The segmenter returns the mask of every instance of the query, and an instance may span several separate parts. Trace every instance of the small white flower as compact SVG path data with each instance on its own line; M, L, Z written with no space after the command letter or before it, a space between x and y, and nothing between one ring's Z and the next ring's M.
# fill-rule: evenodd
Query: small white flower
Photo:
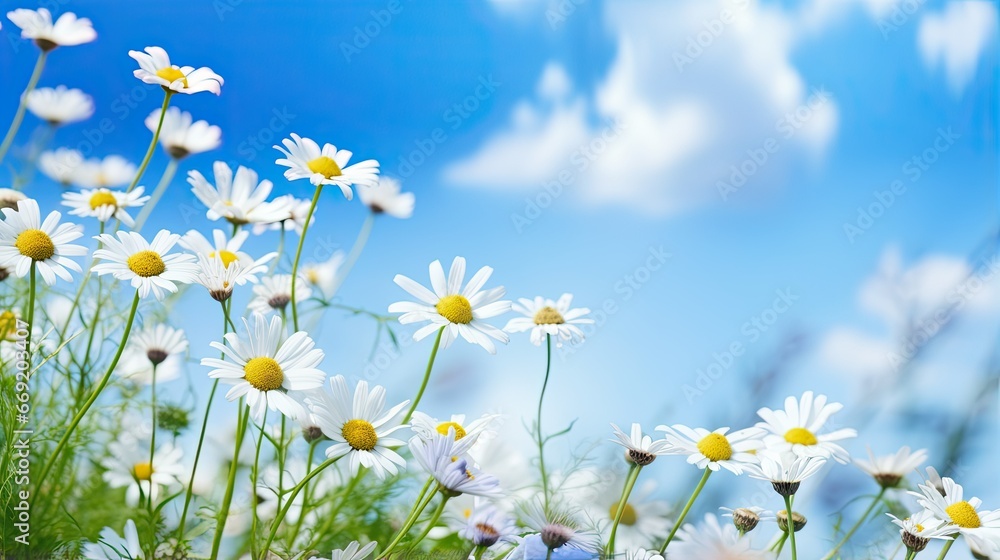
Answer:
M86 18L78 18L73 12L65 12L53 23L51 13L45 7L37 10L23 9L17 9L7 13L8 19L21 29L21 39L33 39L41 50L47 52L59 46L74 46L94 41L97 35L93 28L90 20Z
M95 259L104 260L92 268L97 275L111 274L118 280L129 281L139 292L140 297L146 298L151 292L156 299L162 301L167 291L173 293L177 291L176 283L189 284L195 282L198 269L193 254L167 254L180 239L177 235L161 229L150 243L138 233L118 231L117 237L110 234L102 234L95 237L104 247L94 252Z
M84 161L84 157L79 151L65 148L59 148L54 151L45 151L39 156L38 165L39 170L48 177L58 182L63 186L68 186L75 182L78 176L79 169Z
M141 547L136 526L133 520L128 519L124 527L123 536L119 536L113 528L106 527L101 531L98 543L85 543L82 550L83 558L87 560L120 560L124 558L133 560L145 558Z
M404 401L385 412L385 388L376 385L370 392L366 381L359 381L352 399L345 377L338 375L330 378L331 392L317 391L306 395L305 402L323 433L334 442L325 452L328 458L336 458L348 455L351 476L356 476L361 466L371 469L380 480L384 480L388 474L394 475L399 472L399 467L405 468L405 460L390 448L405 445L402 440L390 437L393 433L407 426L400 424L400 414L410 402Z
M204 120L194 121L190 113L182 111L176 107L170 107L164 116L159 138L159 142L167 153L173 158L179 160L190 155L206 152L215 149L221 145L221 130L218 126L210 125ZM145 126L154 133L159 123L161 109L156 109L145 119Z
M257 274L264 274L267 268L266 263L275 257L277 253L269 253L245 269L240 261L231 262L228 266L219 256L209 257L203 254L198 254L198 272L195 282L205 287L213 298L221 302L228 300L231 296L235 286L240 286L249 282L254 284L258 281Z
M630 434L626 434L616 425L612 423L613 432L616 439L611 441L625 448L627 459L632 462L641 466L647 465L653 462L657 456L668 454L671 450L671 444L665 439L654 440L649 436L642 433L641 425L637 423L632 423Z
M134 71L134 76L145 83L162 86L168 92L191 94L207 91L220 95L224 79L207 67L195 69L189 66L180 67L171 64L169 56L163 48L156 46L145 47L145 52L135 51L129 51L129 56L139 63L140 68Z
M38 118L47 122L53 126L57 126L84 120L92 116L95 108L91 97L78 89L70 89L63 85L54 88L38 88L31 91L27 97L27 109Z
M68 257L85 255L88 251L84 246L69 244L82 236L83 227L73 224L59 223L60 213L53 210L42 222L37 202L31 198L16 202L16 208L2 208L4 219L0 221L0 266L19 277L27 276L33 263L47 285L55 284L57 276L67 281L72 281L72 276L67 269L82 272L80 265Z
M402 220L412 216L416 196L412 193L402 193L400 182L392 178L382 176L374 186L363 186L358 189L358 194L361 202L376 214L386 214Z
M216 185L210 184L199 171L193 170L189 172L188 182L192 185L192 191L199 200L208 207L207 216L212 221L224 218L231 223L238 225L253 223L272 223L282 220L287 214L287 201L277 199L272 203L265 202L272 189L272 182L264 179L258 183L258 176L256 172L242 166L238 167L235 176L225 161L216 161L213 166Z
M490 267L482 267L469 281L464 290L462 289L466 268L466 260L456 256L446 279L440 260L432 262L429 269L433 292L409 278L398 273L393 281L421 302L398 302L388 306L389 313L402 313L398 320L403 324L427 321L431 323L414 332L413 338L418 341L443 328L440 346L447 348L459 335L469 342L479 345L494 355L497 348L490 338L506 343L510 340L504 332L483 320L505 313L510 309L510 301L499 301L505 293L503 286L487 290L482 289L494 270Z
M245 394L252 418L260 423L266 407L277 411L294 420L302 411L302 406L287 394L292 391L307 391L321 387L326 376L318 367L324 356L323 350L315 348L315 343L305 332L299 331L286 338L284 328L280 317L275 316L269 321L262 315L254 313L253 328L247 319L243 319L247 333L245 341L235 333L227 333L224 338L227 345L213 341L210 346L223 352L229 360L205 358L200 361L202 365L213 368L208 377L221 379L226 383L234 385L225 397L232 402Z
M480 472L474 465L470 464L470 459L464 456L463 450L468 448L448 435L439 435L426 441L420 437L410 438L409 447L414 457L424 470L436 480L440 489L452 496L463 494L486 497L497 497L503 494L496 477Z
M352 541L348 546L341 550L334 550L329 560L364 560L372 553L377 546L377 542L370 542L362 547L358 541ZM310 560L325 560L327 559L313 556Z
M765 449L757 453L759 464L746 466L749 475L754 478L770 481L776 492L784 496L793 495L798 489L800 482L816 474L825 464L827 459L817 456L801 456L788 452L777 452Z
M519 540L518 535L519 531L513 517L502 511L493 504L485 503L477 503L468 518L466 524L460 532L462 537L471 541L474 545L488 548L498 544L515 543Z
M254 312L266 315L273 312L282 312L292 301L292 283L293 277L289 274L280 274L276 275L263 277L260 282L253 287L254 297L247 307ZM311 290L306 282L299 278L295 282L295 299L294 304L298 304L311 296Z
M954 525L936 518L930 511L923 510L902 520L889 513L885 514L891 518L892 523L900 527L900 534L902 541L908 548L920 551L928 544L930 539L952 540L956 533Z
M666 432L666 439L673 447L669 453L688 455L687 462L703 469L707 468L714 471L724 468L737 475L742 475L745 466L758 463L754 452L763 447L763 442L759 439L765 432L759 428L749 428L730 433L728 426L711 432L702 428L692 428L679 424L671 426L660 425L655 429Z
M800 399L790 396L786 398L784 410L758 409L758 415L764 420L756 425L770 433L763 438L766 448L777 451L791 451L797 455L833 458L841 463L848 463L849 453L836 442L858 436L854 429L841 429L826 433L822 431L825 423L844 406L839 403L828 403L825 395L814 396L813 391L805 391Z
M71 207L69 214L84 217L93 217L105 223L113 217L126 226L131 227L135 222L125 209L132 207L141 207L149 200L150 196L143 196L144 188L139 186L130 192L120 191L112 191L104 187L96 189L85 189L79 192L67 192L63 194L63 205Z
M288 167L284 174L287 180L307 179L314 185L335 185L340 188L344 196L350 201L353 197L352 185L372 187L378 182L379 164L376 160L366 160L349 166L347 165L353 153L347 150L340 150L328 143L321 149L315 141L292 133L291 138L282 140L284 147L272 146L286 156L276 160L276 164Z
M510 320L503 330L509 333L531 331L530 339L536 346L542 344L548 335L553 336L560 347L563 342L576 342L584 340L584 334L577 325L594 323L593 319L585 317L591 312L588 308L571 309L572 294L564 294L556 301L538 296L533 299L520 298L511 308L514 312L524 315Z
M156 380L157 384L177 379L183 368L183 355L189 346L183 330L173 328L163 323L143 327L141 331L135 332L129 337L128 344L116 372L134 382L145 384L152 383L154 365L156 368Z
M329 300L334 296L337 286L338 273L345 260L345 255L343 251L335 251L328 260L320 263L309 263L303 266L299 270L299 275L310 285L318 289L322 294L324 299Z
M426 441L430 441L439 436L451 436L454 440L462 442L462 448L459 454L466 452L474 446L481 437L488 439L492 438L496 433L493 427L500 415L486 414L466 425L466 416L462 414L452 415L448 421L441 421L422 412L416 410L411 417L411 430Z
M113 188L127 185L135 175L137 170L136 166L121 156L111 155L102 159L94 158L85 161L75 168L73 183L90 188Z
M543 546L549 550L555 550L564 547L590 553L597 553L600 548L600 537L596 531L582 528L581 524L572 512L547 511L537 499L521 505L521 516L529 528L538 532L538 536ZM531 542L527 537L520 547L523 555L531 546Z
M168 442L158 448L150 461L150 453L149 442L137 441L129 438L116 440L108 445L109 455L100 462L106 470L102 476L111 488L126 487L126 503L133 508L139 503L140 494L155 503L159 495L160 487L173 485L179 482L179 477L186 473L180 462L184 451Z
M855 459L854 462L858 467L871 476L882 486L886 488L892 488L898 486L907 475L914 471L927 460L927 449L921 449L911 453L910 448L905 446L898 450L895 454L876 457L869 448L869 461Z
M189 230L179 241L182 246L195 253L210 258L220 258L225 266L237 262L245 268L249 268L257 264L251 256L241 250L244 243L249 236L249 232L242 230L238 231L232 238L228 238L225 232L220 229L213 229L211 242L206 237L196 230Z

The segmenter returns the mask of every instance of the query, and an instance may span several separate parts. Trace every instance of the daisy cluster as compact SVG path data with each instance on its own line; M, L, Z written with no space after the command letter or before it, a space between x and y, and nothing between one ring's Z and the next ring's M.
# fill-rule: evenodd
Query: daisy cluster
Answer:
M3 542L5 556L96 558L322 558L341 560L402 558L427 549L434 558L457 550L462 557L523 559L626 558L631 560L696 559L775 559L786 552L797 558L796 534L808 524L792 503L803 484L818 482L829 467L852 462L845 443L859 434L833 423L842 406L810 391L786 399L782 408L759 408L757 424L737 430L659 424L655 438L634 422L627 431L611 425L622 469L554 468L546 460L546 443L569 430L548 434L541 425L545 393L552 367L552 345L583 343L591 311L573 305L573 295L506 299L505 287L492 285L493 267L469 268L464 257L428 263L426 284L402 273L390 279L409 296L377 312L345 306L336 295L361 254L376 219L411 217L416 199L395 179L381 176L379 161L293 133L273 147L286 184L301 180L315 191L311 199L298 199L249 168L217 161L208 169L187 169L187 184L206 211L202 229L143 233L143 227L189 155L213 151L222 144L222 130L173 105L186 95L223 93L224 79L210 68L176 65L163 47L149 46L127 54L136 61L135 78L161 88L164 102L145 119L151 140L138 165L116 154L89 160L74 149L35 147L9 189L0 189L0 357L4 381L14 386L14 368L31 371L36 434L30 492L40 516L27 554L17 539ZM463 340L492 354L520 333L547 356L534 420L528 427L538 456L522 458L498 436L502 415L434 417L419 409L439 354ZM837 558L866 520L882 520L892 497L914 503L914 513L888 512L910 559L936 539L943 542L942 558L958 538L979 558L1000 558L1000 510L987 510L952 479L931 470L910 494L907 478L927 461L926 451L902 448L896 454L853 461L879 489L870 507L824 558ZM414 325L413 341L432 339L427 366L410 400L391 399L388 388L334 373L312 335L330 308L368 317L395 340L395 324ZM94 99L69 86L38 87L42 69L59 48L83 45L97 38L91 21L66 11L56 19L42 8L12 10L6 16L38 49L39 61L0 149L2 163L28 111L46 127L62 127L91 117ZM353 200L356 193L367 218L353 249L322 262L301 261L311 226L330 219L315 212L321 195ZM733 503L696 523L687 522L713 472L759 479L775 491L774 513L754 504ZM677 455L702 476L681 509L663 500L653 462ZM197 321L218 320L221 332L212 340L191 340L169 312L184 298L200 304ZM42 205L27 192L35 168L58 184L68 215ZM157 397L157 387L189 378L190 370L210 380L210 392L191 390L183 404ZM153 190L141 184L159 146L165 166ZM18 499L6 485L0 495L9 512ZM3 399L4 418L14 418L14 399ZM6 429L0 440L9 450L16 444ZM249 249L273 241L274 252Z

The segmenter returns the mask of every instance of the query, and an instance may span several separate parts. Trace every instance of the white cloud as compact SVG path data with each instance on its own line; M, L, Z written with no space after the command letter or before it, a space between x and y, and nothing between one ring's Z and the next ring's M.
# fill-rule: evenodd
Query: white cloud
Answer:
M820 345L819 356L823 363L836 370L855 375L877 375L889 369L888 355L893 350L892 346L885 341L872 337L862 332L843 327L836 327L826 334Z
M927 14L921 19L917 37L918 46L926 65L933 69L943 65L947 81L954 92L961 93L974 76L980 57L995 35L997 27L997 8L992 2L980 1L957 1L948 3L940 14Z
M718 183L729 180L734 166L742 165L770 139L778 149L762 164L751 163L750 181L740 195L748 197L772 188L769 181L802 155L821 156L835 135L838 120L836 102L831 96L810 106L812 90L789 60L797 39L797 16L752 0L717 0L695 3L655 3L623 0L604 4L604 23L616 42L616 55L606 73L593 87L573 94L571 79L559 65L551 62L542 73L536 95L519 102L506 128L495 133L468 156L445 169L445 179L452 184L477 187L532 190L556 179L560 172L571 173L571 191L578 200L593 204L619 203L644 212L667 214L720 199Z

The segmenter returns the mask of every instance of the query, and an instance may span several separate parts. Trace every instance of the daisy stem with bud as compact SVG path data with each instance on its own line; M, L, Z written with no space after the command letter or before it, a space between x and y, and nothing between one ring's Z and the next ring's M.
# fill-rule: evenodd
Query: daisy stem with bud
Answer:
M438 352L445 327L441 327L438 331L435 340L421 385L415 398L402 422L404 424L408 422L415 411L426 389L435 360Z
M882 487L872 502L853 526L845 535L841 541L821 560L829 560L835 557L836 553L843 547L860 527L865 520L869 517L875 508L881 501L886 491L886 487Z
M27 102L29 94L33 91L39 80L47 59L48 51L43 50L40 54L38 58L28 83L20 98L19 104L13 120L0 147L0 162L2 162L13 141L22 122L27 108Z
M547 476L544 459L544 448L545 440L543 436L541 423L543 402L549 379L551 364L551 334L546 334L547 357L545 374L537 408L536 427L537 444L539 453L539 466L541 481L543 492L543 502L546 513L548 511L549 501L549 493Z
M786 510L788 516L787 529L787 533L789 538L791 551L791 560L797 560L797 551L795 537L795 529L793 520L792 497L791 495L785 495L784 499Z
M140 232L146 221L159 201L162 197L177 171L179 164L179 159L171 158L151 196L150 200L145 204L136 219L134 225L131 230L135 232Z
M242 443L247 427L250 413L246 408L242 396L239 401L238 420L233 457L229 470L226 489L216 519L216 528L213 540L211 558L217 558L233 495L236 475L239 465L239 456Z
M156 130L154 132L151 142L134 178L130 183L125 192L129 193L137 186L148 165L155 150L166 112L173 92L168 89L164 88L165 94L164 100L162 105Z
M953 538L952 540L948 540L942 549L941 552L937 558L937 560L944 560L944 559L950 550L955 541ZM914 558L916 555L914 553Z
M609 558L613 557L615 550L615 541L617 529L625 512L628 503L628 499L641 471L642 466L636 463L632 463L625 481L621 498L617 507L606 549L606 554Z
M203 446L213 399L220 380L216 378L213 383L206 404L205 412L193 462L191 473L185 494L185 501L179 521L177 536L178 542L182 542L184 537L183 532L185 527L186 517L193 495L192 492L198 464ZM229 310L227 306L227 302L219 302L223 312L224 320L223 339L228 332L228 328L230 323L229 314Z
M668 546L681 526L688 513L699 495L703 489L709 477L713 471L705 467L703 476L697 485L688 501L682 510L668 536L659 550L660 555L664 554Z
M292 268L291 275L292 279L291 286L291 302L294 332L298 332L298 317L296 296L295 295L298 276L297 274L302 251L311 220L322 191L322 184L316 186L315 192L304 222Z
M316 476L325 469L336 462L339 458L329 458L307 474L296 486L292 488L283 507L279 511L272 522L272 526L267 539L262 549L262 555L266 556L275 537L279 527L298 494L312 478Z
M107 370L92 392L90 396L74 417L43 468L37 480L45 481L56 460L68 443L69 439L74 431L108 383L122 355L132 327L140 299L139 291L137 290L134 296L130 312L127 319L122 337L117 350Z

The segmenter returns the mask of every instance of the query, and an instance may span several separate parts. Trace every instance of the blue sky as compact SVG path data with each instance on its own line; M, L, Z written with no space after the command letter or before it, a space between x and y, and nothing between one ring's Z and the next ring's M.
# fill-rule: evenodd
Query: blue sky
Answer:
M399 272L425 283L428 262L463 255L472 269L489 264L512 298L573 292L580 306L617 309L601 319L586 344L556 361L547 424L559 426L580 415L574 441L607 436L607 423L736 423L759 406L778 406L785 395L816 388L851 407L874 387L886 391L872 424L849 449L860 454L868 442L883 454L902 444L938 448L941 430L903 430L897 418L919 409L961 410L974 397L997 330L1000 298L994 281L969 293L946 335L936 336L904 385L883 387L893 370L888 357L915 319L950 302L970 271L988 272L976 250L997 228L996 7L992 2L925 2L917 8L890 0L665 3L623 2L329 2L267 3L255 0L163 3L71 2L62 7L94 20L98 42L54 51L40 85L80 87L95 98L95 116L59 131L53 144L139 159L150 137L141 120L161 102L159 89L134 80L127 50L162 45L176 63L211 67L226 79L221 95L175 96L175 105L223 129L222 148L187 159L150 225L179 231L212 228L182 177L191 168L208 174L216 158L251 167L274 182L276 194L310 195L309 184L285 182L270 145L294 132L376 159L418 199L412 220L380 219L361 261L342 290L342 301L378 311L407 296L390 281ZM517 417L530 413L545 354L516 335L495 357L461 343L442 354L425 406L434 414L510 412L509 435L526 443ZM316 329L330 373L358 374L365 366L371 325L333 312ZM37 53L5 20L1 53L0 123L9 120ZM310 239L349 247L365 215L358 202L346 203L331 191L324 195ZM416 387L430 344L408 344L377 379L396 399L408 398ZM768 365L793 333L804 340L765 402L744 403L745 377ZM173 314L192 337L192 359L205 356L216 318L201 319L206 298L192 293ZM688 401L683 389L735 342L746 350L703 395ZM758 338L743 326L774 308L778 289L797 298ZM40 176L27 190L47 208L56 207L61 188ZM886 208L861 234L844 232L873 203ZM721 197L734 167L753 169L743 185ZM153 185L167 161L158 151L143 182ZM649 254L669 252L660 269L643 273ZM903 184L887 208L874 192L891 191L896 180ZM544 187L562 173L568 178L554 199ZM250 246L269 251L278 240L265 235ZM996 440L996 398L986 421ZM205 386L200 366L188 370L197 387ZM29 115L20 139L39 123ZM112 129L95 142L103 118ZM768 150L766 163L746 163Z

